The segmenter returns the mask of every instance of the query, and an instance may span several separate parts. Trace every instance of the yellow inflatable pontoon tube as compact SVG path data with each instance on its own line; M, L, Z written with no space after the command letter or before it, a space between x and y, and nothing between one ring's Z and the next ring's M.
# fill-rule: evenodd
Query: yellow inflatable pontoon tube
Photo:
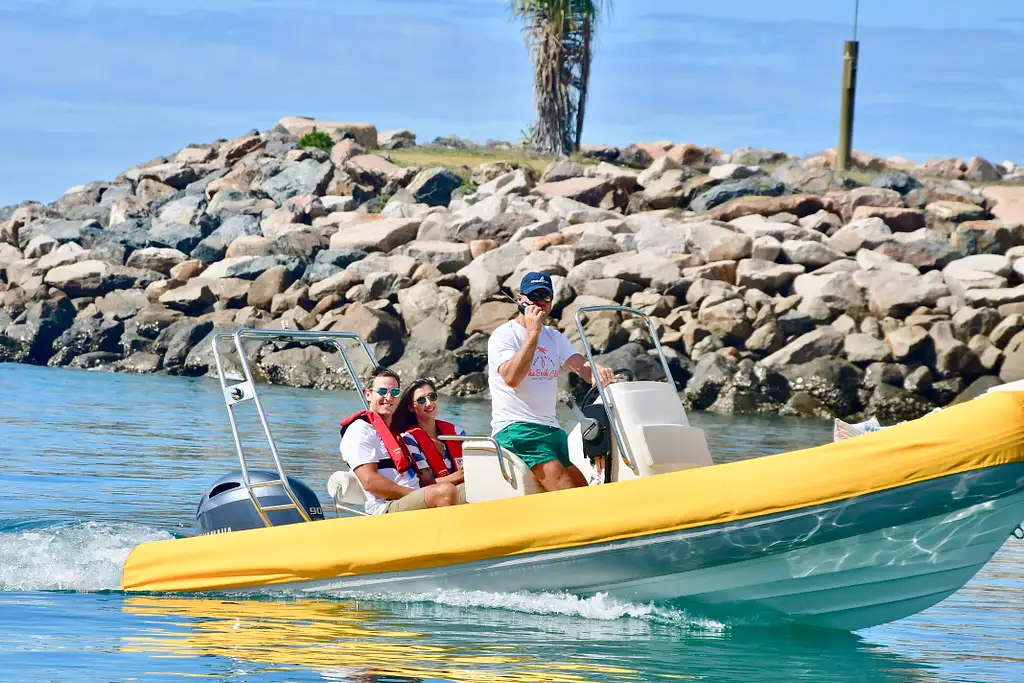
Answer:
M1010 463L1024 463L1024 392L995 392L907 423L848 440L789 453L693 469L614 484L437 509L367 517L351 517L141 544L128 555L122 575L122 589L130 591L199 591L265 586L376 573L424 569L472 561L571 548L740 520L828 503L954 474Z

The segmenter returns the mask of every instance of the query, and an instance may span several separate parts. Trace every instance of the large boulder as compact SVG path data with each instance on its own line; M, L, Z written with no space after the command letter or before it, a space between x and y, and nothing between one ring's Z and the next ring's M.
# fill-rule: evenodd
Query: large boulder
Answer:
M269 310L275 296L284 293L295 281L295 273L279 264L268 269L258 276L247 289L246 301L248 305L260 309Z
M272 384L294 387L319 389L323 391L354 388L354 384L349 377L339 354L332 350L328 351L312 346L303 346L268 352L259 358L258 364L253 370L258 377Z
M577 177L553 182L540 183L533 189L533 193L549 198L568 198L592 206L597 206L607 194L614 189L612 185L606 178L600 177L591 178L583 177Z
M232 278L238 278L248 280L254 280L265 271L275 266L282 265L295 274L300 275L303 268L301 262L296 258L279 255L257 257L251 256L244 256L218 261L202 272L203 278L209 279Z
M771 369L780 369L788 366L805 364L815 359L829 356L836 357L842 353L844 344L844 336L836 330L829 327L823 327L803 335L776 352L761 361L762 366Z
M194 167L176 163L164 163L140 169L137 176L138 181L150 179L171 187L176 190L183 190L191 183L199 179Z
M50 356L54 341L73 324L76 316L75 308L66 296L34 303L26 310L22 322L7 326L5 334L17 348L11 360L21 361L28 360L38 364L44 364ZM9 351L3 351L5 357Z
M148 247L132 251L125 264L129 267L146 269L169 275L172 268L177 265L186 261L188 257L183 253L175 249L156 247Z
M202 312L212 305L217 299L210 287L209 283L197 278L190 281L182 286L164 292L158 299L160 303L170 309L180 311L188 315L194 315Z
M410 130L404 129L398 129L400 130L378 131L378 141L380 148L390 150L394 149L411 148L416 146L416 134Z
M926 276L918 276L878 271L857 271L853 276L855 282L865 290L869 309L877 318L891 317L902 318L921 306L931 307L935 305L938 299L949 294L948 286L939 279Z
M434 318L457 331L464 329L469 317L469 305L464 293L449 287L440 286L431 282L421 282L398 292L398 300L406 327L412 329L427 318Z
M891 241L887 241L875 247L874 250L902 263L910 264L921 269L943 268L953 261L963 257L963 253L951 245L949 240L933 230L927 229L921 229L910 233L895 233Z
M888 189L896 191L901 195L905 195L914 190L922 187L921 183L906 171L889 171L881 174L872 179L870 183L870 187Z
M823 209L823 204L821 198L811 194L799 194L797 195L771 196L742 196L727 202L710 211L708 217L716 220L729 221L745 216L751 215L772 216L782 213L787 213L800 217L810 216Z
M788 262L806 267L810 269L815 269L844 258L844 254L829 246L816 241L804 240L786 240L781 243L781 251Z
M319 251L316 255L312 264L308 266L303 275L303 281L308 284L316 283L340 272L352 264L366 257L368 252L360 249L347 248L345 249L330 249Z
M197 224L206 207L206 203L203 197L195 195L174 196L156 210L156 217L160 222L188 225Z
M892 239L894 234L881 218L874 217L851 221L841 228L829 238L829 246L841 252L848 254L855 254L858 250L863 248L872 249Z
M1024 224L1024 186L989 186L982 189L983 196L992 204L991 213L995 219L1011 223Z
M1016 223L1008 223L1001 221L965 221L955 226L949 240L953 246L967 255L984 254L1003 254L1011 248L1024 242L1024 225Z
M783 183L758 176L739 180L723 182L700 194L689 204L692 211L703 212L709 211L736 198L748 196L765 196L776 197L784 194L785 190Z
M452 193L463 184L462 178L447 168L441 167L426 169L417 174L407 188L414 197L416 202L432 206L447 206L451 200Z
M932 341L932 350L933 354L929 360L929 364L938 377L945 379L955 377L980 375L983 371L980 361L976 353L964 343L956 338L953 326L950 322L938 322L928 331Z
M69 296L73 297L98 295L106 292L109 287L109 276L112 266L102 261L92 260L87 260L54 268L47 272L44 278L44 282L63 291Z
M375 154L366 154L352 157L345 162L344 169L356 182L382 192L392 194L409 183L414 173L411 169L401 167Z
M443 241L423 240L415 240L406 246L405 253L421 262L433 264L443 273L453 273L470 264L473 260L470 248L468 244Z
M54 353L47 364L53 366L64 366L77 356L88 353L97 352L121 353L121 337L124 331L124 323L107 317L78 317L74 323L52 343Z
M723 301L715 301L709 297L701 306L698 313L698 323L715 335L728 343L735 344L740 343L750 335L752 331L751 323L746 316L746 306L742 299L730 299Z
M866 309L865 302L851 274L847 272L837 272L824 274L803 274L796 277L793 282L793 291L802 297L805 302L814 302L825 307L833 314Z
M860 401L857 390L864 374L852 363L837 358L817 357L804 363L782 368L780 371L789 382L791 392L807 394L815 399L831 414L837 416L845 416L855 413L860 407Z
M518 312L516 304L506 301L490 301L482 304L475 309L466 330L466 337L478 332L489 335L498 327L516 316Z
M694 369L693 375L687 384L683 396L684 401L693 409L707 409L714 403L736 373L736 364L722 355L715 353L710 353L701 358Z
M203 223L196 225L186 223L166 222L158 220L152 222L147 232L146 245L173 249L189 254L199 243L203 238L212 232L214 226L208 223Z
M871 187L860 187L848 191L834 192L828 193L824 199L827 209L841 216L843 221L849 222L855 219L854 214L857 208L862 206L879 207L903 207L903 201L900 193L890 189Z
M389 252L415 239L420 223L419 219L396 218L395 219L366 220L361 223L343 226L331 237L330 246L331 250L360 249L367 251L380 251Z
M898 207L878 207L861 205L854 210L852 220L858 220L875 217L882 219L893 232L909 232L926 227L927 222L925 213L918 209Z
M330 161L319 162L313 159L308 159L295 163L289 164L280 172L257 184L254 189L273 199L277 205L282 205L289 198L302 195L323 195L333 175L333 166Z
M949 234L953 232L958 224L970 221L984 220L988 218L988 212L983 208L971 203L942 200L928 204L924 209L928 219L929 227L944 234Z
M200 241L190 253L190 258L197 259L209 264L220 260L224 257L228 247L239 237L260 235L260 221L257 217L246 214L236 214L228 217L209 235Z
M774 292L784 289L796 278L805 272L804 266L791 264L777 264L770 261L754 258L739 260L736 273L736 285L749 287L766 292Z
M340 122L323 121L301 116L284 116L275 124L275 129L282 130L295 137L300 138L314 130L328 133L331 137L337 141L347 138L353 139L361 146L367 149L374 149L378 147L378 131L374 125L366 123Z
M360 304L353 304L348 308L343 316L333 325L333 329L353 332L361 337L366 343L389 342L401 344L403 337L403 331L401 322L391 314L373 307Z

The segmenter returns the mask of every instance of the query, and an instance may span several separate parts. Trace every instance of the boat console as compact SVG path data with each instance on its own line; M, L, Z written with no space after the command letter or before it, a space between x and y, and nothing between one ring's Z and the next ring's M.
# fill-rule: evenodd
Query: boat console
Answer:
M365 409L367 403L350 354L352 342L368 355L371 367L379 364L371 349L356 333L244 329L214 336L214 355L241 467L212 484L197 510L196 533L203 534L323 519L323 508L306 484L285 474L256 387L243 346L246 341L326 343L338 350ZM607 310L633 315L645 320L665 374L665 381L638 381L626 370L626 380L592 388L580 406L566 398L579 423L569 433L570 458L592 485L603 485L713 464L703 431L690 425L652 320L641 311L626 306L589 306L578 309L575 319L587 358L594 365L593 351L584 330L584 315ZM467 503L471 503L544 493L530 469L517 455L503 448L489 435L441 436L442 440L463 440L463 462ZM275 470L249 470L236 423L234 409L250 400L255 407L270 448ZM363 514L365 496L356 474L344 469L334 472L327 482L327 494L334 500L336 513ZM221 343L233 341L243 378L232 383L222 361Z

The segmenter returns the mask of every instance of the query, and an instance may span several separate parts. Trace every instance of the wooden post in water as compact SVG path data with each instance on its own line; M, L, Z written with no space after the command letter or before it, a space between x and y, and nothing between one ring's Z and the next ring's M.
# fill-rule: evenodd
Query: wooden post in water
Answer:
M836 163L837 170L849 170L851 160L856 84L857 66L859 47L858 40L844 42L844 64L840 121L840 132Z

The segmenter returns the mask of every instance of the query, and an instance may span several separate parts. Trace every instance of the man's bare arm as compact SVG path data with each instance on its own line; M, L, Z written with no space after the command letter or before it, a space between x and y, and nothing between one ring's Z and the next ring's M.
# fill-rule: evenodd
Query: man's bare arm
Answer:
M518 352L509 360L501 364L498 371L503 380L512 388L516 388L526 377L532 364L540 335L527 335L525 342Z
M398 484L379 474L375 463L369 463L358 466L353 470L365 491L385 500L398 500L413 492L413 489Z
M577 353L565 361L565 367L578 375L587 382L594 384L594 372L586 358L581 354ZM600 365L597 365L597 372L603 386L607 386L611 382L614 377L613 371Z
M545 316L544 310L536 306L528 305L523 316L525 320L526 335L523 347L509 360L501 364L498 369L498 373L510 387L515 388L525 379L532 364L542 329L542 322Z

